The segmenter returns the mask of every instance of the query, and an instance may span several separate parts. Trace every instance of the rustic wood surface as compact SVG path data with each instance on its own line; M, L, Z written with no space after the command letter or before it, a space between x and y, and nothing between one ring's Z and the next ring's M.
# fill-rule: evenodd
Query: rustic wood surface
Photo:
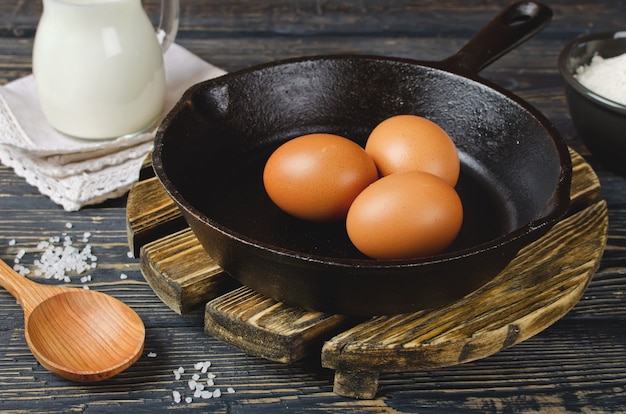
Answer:
M56 377L38 364L25 344L22 310L13 297L0 291L0 410L11 412L99 412L180 410L218 413L255 412L626 412L626 179L604 169L587 153L569 118L556 61L560 49L579 33L625 28L626 6L622 1L547 1L556 14L547 29L483 71L481 75L517 93L548 116L572 148L584 155L599 176L609 215L608 242L600 266L578 304L562 319L538 335L487 358L447 368L380 374L376 399L359 401L333 394L333 370L321 368L319 359L311 358L287 365L251 356L204 333L202 308L180 316L163 303L141 275L139 259L128 258L125 198L114 200L72 214L64 211L4 166L0 166L0 258L10 263L21 248L26 250L22 264L36 260L38 241L67 232L65 223L72 222L71 234L93 233L90 240L99 263L89 287L118 297L138 312L146 326L146 350L137 363L119 376L99 384L76 384ZM508 1L502 0L417 2L380 0L352 1L299 1L229 2L183 0L178 43L212 63L229 71L276 59L326 53L368 53L439 60L453 53ZM0 85L31 73L32 42L41 10L41 1L0 1ZM172 391L189 394L187 386L196 362L210 360L216 386L222 389L221 398L174 404ZM144 3L155 20L158 1L148 0ZM186 371L179 380L172 372L182 366Z

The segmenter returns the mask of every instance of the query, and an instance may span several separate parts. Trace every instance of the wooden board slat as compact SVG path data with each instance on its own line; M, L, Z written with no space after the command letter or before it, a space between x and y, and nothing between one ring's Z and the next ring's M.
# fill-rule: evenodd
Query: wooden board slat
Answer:
M225 274L219 266L212 260L201 246L190 229L186 228L163 238L150 243L141 248L140 259L142 273L152 288L162 301L176 312L180 314L186 313L203 305L209 300L222 294L239 285L234 279Z
M126 225L127 229L129 246L135 257L139 256L140 249L143 245L177 231L186 227L187 225L180 211L173 201L169 196L156 177L151 177L134 184L129 193L127 201Z
M353 325L353 319L347 316L308 311L278 302L257 293L243 286L207 303L205 314L205 331L217 338L230 343L251 354L270 360L285 363L291 363L315 352L319 354L323 341L331 337L345 328Z
M601 193L601 184L591 165L587 163L583 157L571 148L568 149L572 160L572 179L570 193L570 198L571 202L570 209L570 213L575 212L592 204L599 200Z

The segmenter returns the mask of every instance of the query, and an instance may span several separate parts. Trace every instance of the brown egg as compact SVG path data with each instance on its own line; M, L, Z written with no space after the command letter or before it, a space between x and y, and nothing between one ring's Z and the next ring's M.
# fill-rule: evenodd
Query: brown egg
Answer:
M275 150L266 162L263 175L263 181L267 193L277 206L289 214L302 219L314 221L331 221L344 219L352 202L361 191L378 178L377 169L372 159L361 146L346 138L335 135L321 133L301 136L288 141Z
M366 152L373 158L381 176L385 176L394 173L410 171L424 171L439 176L452 186L456 185L460 170L460 162L455 144L445 131L435 123L425 118L413 115L399 115L384 120L373 129L367 141L365 148Z
M347 214L346 227L350 240L364 254L376 259L411 259L434 255L442 252L454 241L460 230L463 219L463 209L461 201L455 189L439 177L423 172L415 171L388 175L378 180L366 188L354 201Z

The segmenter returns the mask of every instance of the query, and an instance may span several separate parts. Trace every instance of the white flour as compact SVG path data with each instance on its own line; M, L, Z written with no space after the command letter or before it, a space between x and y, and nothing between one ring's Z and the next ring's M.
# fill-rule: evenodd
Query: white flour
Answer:
M615 57L605 59L597 55L593 57L589 65L582 66L577 69L575 76L578 81L588 89L608 99L626 106L626 53Z

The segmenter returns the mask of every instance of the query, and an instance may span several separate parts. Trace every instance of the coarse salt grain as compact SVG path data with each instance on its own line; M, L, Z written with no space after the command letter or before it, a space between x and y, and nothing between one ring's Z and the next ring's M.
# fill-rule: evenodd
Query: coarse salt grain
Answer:
M14 270L19 274L22 276L26 276L31 273L30 269L22 265L18 264L17 264L13 266L13 270Z
M121 275L120 273L120 278L121 280L125 280L129 277L125 274L123 273Z
M172 395L174 400L176 403L180 403L181 401L181 395L179 391L173 391Z
M578 68L575 75L576 79L584 86L595 93L615 102L626 105L626 53L618 56L608 58L604 58L596 54L592 58L589 65L585 65Z
M8 246L12 246L16 245L16 241L15 239L11 239L12 240L9 240L8 244L10 245Z
M155 358L157 357L157 353L153 352L149 352L147 355L148 358Z

